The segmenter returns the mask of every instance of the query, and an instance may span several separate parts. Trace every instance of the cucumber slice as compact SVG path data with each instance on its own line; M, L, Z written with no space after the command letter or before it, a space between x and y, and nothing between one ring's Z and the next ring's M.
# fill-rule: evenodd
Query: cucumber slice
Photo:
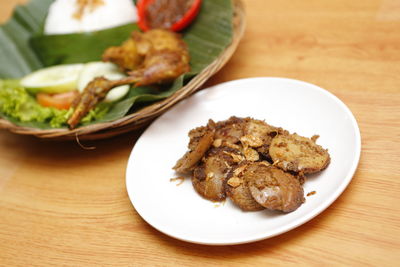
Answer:
M21 85L25 88L32 93L44 92L47 93L60 93L75 90L77 85L77 81L81 71L82 71L84 64L68 64L64 65L59 65L41 69L30 74L29 74L21 79Z
M80 92L82 92L90 81L91 81L96 77L103 76L110 80L117 80L126 77L126 75L119 71L118 67L115 64L107 62L92 62L85 64L78 79L77 87ZM125 96L128 92L130 87L129 85L123 85L112 89L108 93L103 101L107 102L111 102L116 101L120 99Z

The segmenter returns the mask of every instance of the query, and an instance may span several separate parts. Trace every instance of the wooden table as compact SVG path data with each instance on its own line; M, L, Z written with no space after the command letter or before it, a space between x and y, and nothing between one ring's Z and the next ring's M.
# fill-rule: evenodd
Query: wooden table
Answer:
M125 188L125 170L129 154L141 131L129 133L107 140L85 142L89 146L95 146L96 150L83 150L74 142L50 142L0 131L0 266L265 266L269 264L286 264L398 266L400 259L400 58L400 2L396 0L349 1L345 0L320 1L314 0L299 1L287 0L276 1L246 0L247 18L247 29L244 37L232 59L206 86L244 77L265 76L277 76L293 78L316 84L332 92L347 104L358 120L362 137L362 152L359 167L350 185L336 202L313 220L285 234L256 243L234 246L212 247L181 242L160 233L142 220L130 203ZM14 3L26 1L1 0L1 20L6 20Z

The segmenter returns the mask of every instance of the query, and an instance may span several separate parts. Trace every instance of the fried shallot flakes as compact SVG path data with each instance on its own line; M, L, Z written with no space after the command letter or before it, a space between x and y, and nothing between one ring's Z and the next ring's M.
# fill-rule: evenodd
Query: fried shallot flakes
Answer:
M178 172L192 174L192 183L198 194L211 201L224 201L228 197L236 206L245 211L257 211L265 209L286 212L292 212L304 203L305 199L302 185L305 181L306 174L319 172L327 167L330 162L330 156L327 150L316 144L318 135L308 138L295 134L290 134L287 130L269 125L264 121L251 118L232 117L227 120L218 122L210 120L208 124L194 129L189 132L189 139L188 150L182 158L178 160L174 168Z

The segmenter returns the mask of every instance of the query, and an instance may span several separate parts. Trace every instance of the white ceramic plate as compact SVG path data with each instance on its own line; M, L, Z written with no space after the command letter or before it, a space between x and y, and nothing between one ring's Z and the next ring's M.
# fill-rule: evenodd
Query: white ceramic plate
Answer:
M304 82L281 78L251 78L228 82L203 90L181 102L157 119L143 134L137 142L129 158L126 175L127 190L133 206L146 222L165 234L181 240L196 243L214 245L239 244L265 239L288 231L310 220L329 206L343 191L349 183L358 165L361 146L360 132L356 121L350 110L336 97L320 87ZM243 212L228 200L220 205L204 199L195 192L188 176L182 185L176 186L177 182L171 182L170 178L179 176L171 169L187 148L189 130L200 125L205 125L210 118L216 121L228 119L232 115L266 120L269 124L282 127L290 131L309 137L315 134L321 135L317 143L328 149L331 156L331 162L327 169L309 178L304 185L305 194L315 190L316 194L305 198L306 202L295 211L287 214L267 211L251 212Z

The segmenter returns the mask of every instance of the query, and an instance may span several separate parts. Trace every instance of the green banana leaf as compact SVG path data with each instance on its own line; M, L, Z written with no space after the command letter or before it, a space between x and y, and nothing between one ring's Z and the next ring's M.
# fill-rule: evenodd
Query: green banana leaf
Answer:
M0 58L1 62L0 67L0 78L6 79L13 78L19 78L35 70L43 67L42 63L35 52L30 45L29 41L33 34L37 32L40 32L47 13L48 7L53 1L51 0L32 0L25 6L17 6L12 16L7 23L0 27Z
M80 63L84 63L92 61L100 61L103 52L109 47L119 45L128 38L133 30L138 30L137 24L129 24L105 30L87 33L56 35L44 35L42 34L34 36L30 39L30 44L35 53L46 67L49 66L61 64Z
M0 79L20 78L33 71L50 65L96 61L101 59L101 55L106 48L113 45L117 45L129 37L131 31L138 29L136 24L126 25L89 33L54 35L43 35L42 31L48 8L54 0L32 0L26 5L17 7L9 21L0 27ZM191 59L191 69L190 73L183 75L175 80L170 86L156 89L151 87L132 87L128 95L111 107L108 113L102 118L91 122L90 124L99 122L110 121L121 118L133 111L139 106L169 97L220 55L223 50L229 45L232 39L232 22L233 14L231 0L203 0L200 12L195 21L182 32L183 38L188 45ZM24 123L13 120L12 122L22 126L46 128L46 124Z

